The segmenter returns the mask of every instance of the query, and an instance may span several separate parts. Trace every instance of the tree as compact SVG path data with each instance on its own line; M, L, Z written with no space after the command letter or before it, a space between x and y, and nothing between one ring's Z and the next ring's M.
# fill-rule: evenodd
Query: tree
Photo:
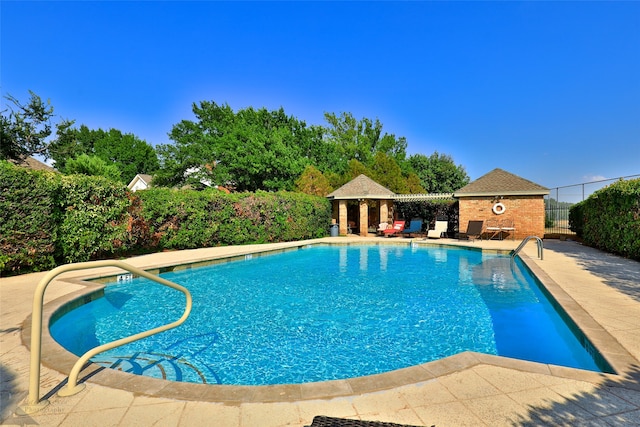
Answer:
M339 185L343 185L348 182L352 180L362 174L367 176L372 179L375 179L375 174L365 165L361 162L356 159L350 159L347 164L348 165L347 170L342 176L342 181Z
M413 171L420 179L422 185L429 193L449 193L454 192L469 183L469 178L463 166L460 165L456 166L453 160L449 155L441 154L434 152L430 157L420 154L416 154L409 157L408 161Z
M97 156L89 156L86 154L82 154L74 159L69 159L66 163L66 174L81 174L91 176L102 176L112 180L113 181L120 181L121 176L121 172L115 164L109 164L99 157Z
M86 125L81 125L80 128L74 128L75 121L67 121L58 126L56 136L49 146L48 153L50 158L53 159L55 167L60 171L64 172L66 168L66 162L71 159L75 159L82 154L93 155L95 152L94 147L96 140L104 135L104 131L96 131L90 130Z
M377 119L373 121L367 118L356 120L351 113L343 113L339 116L333 113L325 113L325 119L329 125L325 130L325 140L331 144L337 154L333 167L336 172L344 173L347 169L349 160L354 159L367 166L371 165L376 153L381 152L400 162L405 159L407 142L404 137L397 138L393 135L382 133L382 123Z
M94 145L95 155L106 161L107 163L114 164L120 170L121 176L121 181L127 184L138 174L152 174L158 169L159 165L157 155L154 149L145 141L140 139L133 134L129 133L123 134L119 130L111 129L105 133L103 138L97 140Z
M285 114L283 109L269 111L264 108L256 110L251 107L235 112L227 105L218 105L214 102L203 101L199 105L193 104L193 111L197 121L184 120L173 127L170 137L176 144L158 146L162 169L154 179L157 184L175 186L206 180L216 184L232 187L240 191L266 190L271 191L295 189L295 180L318 156L314 147L322 144L321 135L317 128L307 127L305 123Z
M112 129L105 131L101 129L93 130L82 124L79 128L72 128L73 122L65 122L58 127L57 138L50 144L49 154L54 161L57 169L64 173L72 173L67 165L70 160L77 159L80 155L85 154L90 157L95 156L103 160L106 165L114 165L119 171L120 181L126 184L130 182L138 173L151 174L158 170L159 165L156 151L148 144L131 133L123 134L120 130Z
M328 179L313 165L309 165L305 169L302 175L296 181L296 187L297 191L312 195L324 197L331 193L332 189Z
M405 194L409 192L406 178L403 175L401 169L395 160L390 156L379 151L375 156L371 169L375 180L380 184L397 194Z
M14 106L9 106L7 110L3 111L0 121L0 159L11 160L19 160L34 154L45 154L48 146L46 140L51 133L51 119L53 115L53 108L49 101L43 102L41 98L30 90L30 101L26 104L22 104L14 97L8 94L5 98Z
M426 193L426 190L422 187L420 179L415 173L412 172L408 174L406 181L409 194L415 194Z

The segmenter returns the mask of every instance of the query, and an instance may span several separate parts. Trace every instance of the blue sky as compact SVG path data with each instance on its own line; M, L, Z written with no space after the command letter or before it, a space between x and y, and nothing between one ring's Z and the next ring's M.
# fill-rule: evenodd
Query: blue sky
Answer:
M498 167L550 188L598 179L640 174L640 2L139 2L1 1L0 91L26 101L29 89L51 102L59 116L93 128L114 128L136 135L154 145L170 142L166 134L182 119L193 119L191 104L205 100L228 104L236 110L248 107L278 109L310 124L324 124L324 112L350 112L356 117L379 118L386 132L407 138L409 154L443 152L465 167L472 180Z

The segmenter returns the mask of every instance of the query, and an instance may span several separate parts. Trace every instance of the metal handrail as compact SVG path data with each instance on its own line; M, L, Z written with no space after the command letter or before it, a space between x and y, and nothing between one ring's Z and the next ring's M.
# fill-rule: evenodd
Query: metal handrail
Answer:
M530 239L536 239L537 243L538 256L542 261L543 259L543 243L542 239L537 236L532 235L527 237L519 244L519 245L516 249L511 252L511 257L515 257L519 251L523 248Z
M60 266L52 270L44 276L38 284L34 294L32 314L31 347L29 392L27 400L20 408L23 413L28 414L36 412L47 406L49 402L45 399L39 400L42 327L44 292L51 281L57 276L65 272L104 267L116 267L185 293L186 305L184 313L177 321L114 341L94 348L86 352L74 365L69 375L68 384L57 393L61 396L69 396L77 393L84 389L84 384L77 384L78 376L84 365L90 358L100 353L179 326L188 318L192 307L192 298L190 292L182 286L159 277L121 261L113 260L105 260L79 263Z

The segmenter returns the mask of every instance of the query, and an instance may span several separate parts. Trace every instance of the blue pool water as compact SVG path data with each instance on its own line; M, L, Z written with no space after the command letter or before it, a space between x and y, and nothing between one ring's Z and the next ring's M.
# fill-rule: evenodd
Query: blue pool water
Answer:
M517 258L514 262L509 256L456 248L361 245L357 246L315 246L268 256L254 256L247 259L163 274L165 278L188 287L193 296L193 311L186 323L178 328L100 355L92 360L103 365L140 374L180 381L244 385L284 384L340 379L384 372L435 360L465 351L473 351L559 365L599 371L598 365L546 298L534 279ZM184 295L143 279L134 279L129 282L107 285L104 296L65 314L51 325L51 334L62 346L79 355L95 346L176 320L184 311Z

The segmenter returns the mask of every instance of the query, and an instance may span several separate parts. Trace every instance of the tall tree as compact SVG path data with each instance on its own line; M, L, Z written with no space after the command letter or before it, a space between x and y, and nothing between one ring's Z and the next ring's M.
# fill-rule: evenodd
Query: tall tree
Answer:
M176 144L157 147L163 169L155 177L156 182L165 185L181 185L206 180L216 184L231 186L240 191L266 190L271 191L294 189L295 181L309 164L313 163L319 155L315 147L322 144L321 134L316 127L307 127L305 123L285 114L283 108L271 112L264 108L256 110L251 107L235 112L227 105L218 105L214 102L203 101L199 105L193 104L193 111L197 121L184 120L173 127L170 136Z
M343 113L338 116L334 113L325 113L325 119L329 126L325 130L325 139L331 143L338 155L334 167L334 171L343 173L347 170L349 161L355 159L368 167L372 164L375 154L381 152L400 162L405 159L407 142L404 137L396 138L393 134L382 133L382 123L377 119L373 121L367 118L358 120L350 113Z
M397 194L405 194L409 193L409 188L407 184L407 179L403 176L402 171L397 162L390 156L385 153L379 152L375 156L371 169L374 175L375 180L380 184L391 190Z
M30 98L29 103L23 104L10 94L5 97L10 103L7 110L2 111L0 122L0 159L17 160L36 154L46 154L48 144L46 140L51 134L53 111L50 101L45 102L33 92L29 90Z
M309 165L305 169L302 175L296 181L296 190L308 194L324 197L331 193L332 189L328 179L313 165Z
M79 128L72 128L72 122L68 122L63 126L58 126L57 138L50 144L49 154L54 161L57 169L64 173L71 173L67 166L68 162L84 154L88 156L96 156L104 161L108 165L114 165L120 172L120 182L129 183L138 173L151 174L155 172L159 166L157 155L153 147L131 133L123 134L120 130L112 129L105 131L101 129L93 130L84 125Z
M90 156L86 154L82 154L74 159L69 159L66 163L66 173L71 174L80 174L92 176L102 176L115 181L120 181L121 177L121 172L115 164L110 164L106 162L98 156Z
M454 192L469 183L469 178L463 166L455 164L451 156L434 152L431 156L427 156L420 154L416 154L409 157L408 161L415 174L417 174L420 179L422 185L429 193L449 193Z

